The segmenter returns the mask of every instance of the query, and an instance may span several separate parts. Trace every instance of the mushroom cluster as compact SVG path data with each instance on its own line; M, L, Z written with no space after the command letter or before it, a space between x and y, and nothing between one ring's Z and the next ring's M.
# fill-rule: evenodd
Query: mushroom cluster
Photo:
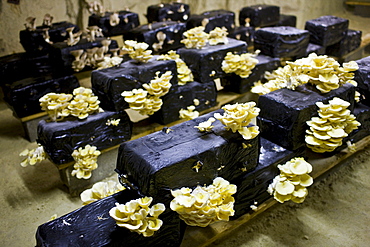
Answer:
M184 44L186 48L190 49L191 48L199 49L203 48L207 44L209 36L210 35L203 31L206 29L202 26L198 26L188 30L187 31L183 33L183 35L185 38L181 40L181 44L182 42Z
M233 133L237 132L241 134L243 138L247 140L255 138L259 134L259 130L258 126L254 126L248 127L248 126L252 120L257 117L260 111L255 102L249 102L245 103L241 103L229 104L222 107L224 114L222 115L219 113L214 113L214 117L222 122L227 130L231 130Z
M120 122L121 119L108 119L106 123L107 126L118 126Z
M209 39L208 41L209 45L227 44L228 44L228 39L227 37L228 33L226 27L221 27L223 28L217 27L216 28L210 31L209 34Z
M116 203L114 207L109 211L110 216L114 219L119 227L124 227L128 229L132 232L136 232L143 235L144 237L148 237L153 236L154 233L159 230L163 223L164 222L157 217L164 212L165 208L164 204L160 203L155 204L151 207L149 207L152 202L153 198L151 197L144 197L139 199L129 201L125 204Z
M266 71L264 76L267 80L266 84L259 81L255 82L253 88L252 86L251 92L256 94L263 95L276 90L283 88L287 88L293 90L298 86L309 82L309 76L305 74L301 73L301 71L297 68L293 68L288 65L284 66L285 67L280 67L272 72Z
M100 101L99 101L97 96L94 96L94 95L91 89L82 87L80 87L73 90L73 98L71 102L69 103L68 108L70 111L70 115L71 115L80 119L84 119L88 117L89 114L93 114L98 112L100 108L99 105Z
M128 40L124 41L124 46L122 47L122 51L126 54L128 54L130 58L142 63L146 63L147 62L153 57L152 52L151 50L147 50L149 46L149 45L143 42L138 42L131 40Z
M296 203L302 203L305 199L308 193L307 187L313 184L313 178L309 174L312 170L312 166L302 158L298 157L290 160L283 165L278 165L281 174L275 177L272 182L269 186L267 190L278 202L283 203L290 200Z
M313 117L306 123L310 128L306 130L305 142L309 148L318 153L331 152L335 150L338 147L342 145L342 139L354 130L357 129L360 124L356 119L356 117L347 109L350 105L350 103L339 98L335 97L326 104L319 102L315 103L319 108L318 113L319 117Z
M194 79L192 72L186 64L175 51L172 50L165 54L158 57L158 60L173 60L176 62L178 77L178 84L180 85L184 85L188 82L192 82Z
M141 88L137 89L133 89L132 91L125 91L121 93L127 103L129 103L129 107L134 110L139 111L140 114L145 115L153 115L156 111L160 110L163 103L161 97L168 93L169 90L172 85L169 81L172 79L172 75L171 71L167 71L159 77L160 72L156 72L155 79L151 80L149 84L143 84L143 86L146 90Z
M74 89L73 94L65 94L63 93L59 94L55 93L49 93L45 95L39 99L41 109L47 113L51 121L58 121L63 120L63 118L71 115L80 119L84 119L88 117L89 114L93 114L98 112L102 109L99 106L100 101L99 101L97 96L94 96L92 90L84 87L81 87Z
M171 193L174 197L170 204L170 208L178 213L180 218L185 221L185 223L191 226L196 226L205 227L214 222L219 221L228 221L230 216L234 216L234 202L235 200L232 195L236 193L237 187L221 177L218 177L214 179L212 184L206 187L198 186L193 190L185 187L175 190L171 190Z
M41 108L41 110L45 111L49 117L51 121L57 121L61 120L65 117L69 116L70 114L68 107L70 101L73 97L73 95L72 94L56 93L48 93L40 98L39 100Z
M346 83L350 83L356 86L358 84L353 80L354 76L354 73L358 68L357 62L353 61L347 63L343 63L342 68L339 63L326 55L318 55L312 52L308 57L302 58L295 61L287 61L287 65L272 72L266 72L265 76L268 82L262 85L259 81L252 89L252 92L260 94L264 94L281 88L288 88L293 90L298 86L307 83L314 84L321 93L327 93L341 86Z
M97 1L92 1L94 2L88 2L87 4L87 8L90 14L94 14L100 16L104 16L105 12L105 10L101 3Z
M180 109L179 114L180 119L190 120L193 119L197 118L199 116L199 112L195 110L195 106L194 105L190 105L192 106L189 106L185 109Z
M258 63L258 59L256 59L256 55L257 56L259 52L258 50L254 53L244 53L240 55L236 54L231 53L233 52L228 52L224 58L223 62L222 63L222 70L227 73L234 73L238 75L242 78L247 78L251 74L253 69L256 65Z
M71 175L75 176L79 179L89 179L92 175L92 171L96 169L97 169L98 165L97 162L98 156L102 153L94 146L86 145L84 148L80 147L76 150L73 151L72 156L75 162Z
M213 128L214 126L212 124L216 119L212 117L211 117L206 121L202 122L197 125L199 126L194 126L195 129L196 127L199 131L204 132L210 132Z
M46 154L44 150L43 146L39 145L36 149L30 149L32 150L26 149L19 154L21 156L26 156L26 158L21 162L21 166L23 167L27 167L29 165L34 165L37 163L39 163L47 158Z
M93 185L92 188L88 189L84 191L80 194L80 197L83 203L83 205L86 205L116 193L125 189L120 183L110 180L106 182L98 182Z
M77 72L81 71L83 69L87 66L94 68L100 69L107 68L119 65L123 60L118 53L118 48L109 50L109 46L112 40L106 39L101 41L102 46L84 50L80 49L71 51L70 53L74 58L72 65L72 69ZM111 52L112 54L107 53Z

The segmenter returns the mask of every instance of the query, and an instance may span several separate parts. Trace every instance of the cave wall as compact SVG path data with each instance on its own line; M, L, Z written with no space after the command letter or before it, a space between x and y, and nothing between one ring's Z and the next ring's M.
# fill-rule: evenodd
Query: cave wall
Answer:
M43 17L47 12L54 17L54 22L67 21L75 23L81 27L86 27L89 14L87 10L87 2L93 2L88 0L0 0L0 25L1 29L0 36L0 56L24 51L19 41L19 31L24 29L25 19L30 16L35 17L37 25L41 25ZM329 0L325 1L317 0L286 0L282 1L270 0L260 1L262 0L226 0L222 1L208 0L183 0L182 2L191 5L191 13L200 13L204 11L220 9L227 9L236 13L236 24L239 25L237 20L239 11L242 7L258 4L270 4L280 6L282 14L291 14L297 16L297 28L304 28L305 21L311 19L324 15L335 14L340 13L344 11L343 0ZM154 0L100 0L99 2L108 10L122 10L128 8L139 15L141 25L146 23L145 13L148 5L158 4L160 1ZM165 2L171 1L161 1Z

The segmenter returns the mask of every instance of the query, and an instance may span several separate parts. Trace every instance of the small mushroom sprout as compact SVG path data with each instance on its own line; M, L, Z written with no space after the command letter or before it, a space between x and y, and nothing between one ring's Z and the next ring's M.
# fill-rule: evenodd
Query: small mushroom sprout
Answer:
M194 105L190 105L192 106L189 106L185 109L180 109L179 113L179 117L182 119L189 120L197 118L199 116L199 112L194 109L196 109Z

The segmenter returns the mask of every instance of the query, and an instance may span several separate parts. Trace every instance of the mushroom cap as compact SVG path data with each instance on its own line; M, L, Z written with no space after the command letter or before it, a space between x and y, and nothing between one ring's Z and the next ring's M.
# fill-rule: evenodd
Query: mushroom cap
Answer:
M291 182L287 181L281 181L283 182L278 182L275 187L275 191L277 192L281 195L285 195L292 194L295 189L295 187Z

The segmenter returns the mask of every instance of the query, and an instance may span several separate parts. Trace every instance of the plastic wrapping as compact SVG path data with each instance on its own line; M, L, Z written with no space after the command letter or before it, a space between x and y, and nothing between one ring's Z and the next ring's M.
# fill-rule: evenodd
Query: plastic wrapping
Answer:
M150 49L152 49L154 53L158 54L160 53L164 53L171 50L175 50L179 48L184 46L180 41L182 40L183 34L186 30L186 23L177 22L173 21L167 21L163 22L157 22L149 24L141 25L131 30L123 36L124 40L134 40L140 42L144 42L148 44ZM161 46L158 47L154 45L161 42L157 36L159 32L165 33L165 38L162 42Z
M163 221L162 227L151 237L144 237L135 232L131 232L127 229L117 225L114 219L109 216L109 210L115 206L115 203L123 204L131 200L142 197L137 191L131 190L124 190L113 195L89 204L56 219L43 224L38 227L36 234L37 247L60 246L94 246L129 247L133 246L144 247L148 246L159 247L173 247L180 246L184 231L177 213L169 210L169 205L166 205L167 210L158 217ZM153 203L157 203L155 199Z
M33 53L41 53L45 54L49 51L51 47L50 43L46 42L43 36L44 32L44 29L48 29L48 32L50 37L50 41L54 43L62 42L68 38L68 34L66 30L67 28L74 27L73 33L77 33L80 29L77 25L64 21L63 22L53 23L51 27L47 26L38 26L35 31L21 30L19 34L20 38L20 42L25 50L26 52Z
M253 69L251 74L246 78L242 78L235 74L228 74L223 78L221 80L222 85L224 86L226 90L238 93L245 93L249 91L254 84L256 82L260 80L264 81L264 75L266 71L272 71L276 69L280 66L280 59L267 56L263 55L259 55L255 58L258 59L258 63L256 65Z
M246 42L228 38L229 42L228 44L220 45L216 45L212 46L208 45L200 49L192 49L182 48L177 51L181 58L188 66L192 72L196 81L202 82L208 82L218 78L224 77L226 74L222 69L222 62L227 53L231 52L239 54L246 52Z
M254 48L260 50L262 54L269 56L283 58L288 57L302 57L306 54L306 50L309 42L309 32L305 30L298 29L293 27L265 27L261 28L255 32Z
M168 124L175 121L179 120L179 113L180 109L186 109L189 105L195 105L195 111L202 111L212 107L216 105L217 101L217 93L214 81L207 82L209 83L190 82L184 85L180 86L174 86L174 90L168 94L163 97L163 104L160 110L153 115L153 119L157 122L164 124ZM194 104L194 99L199 100L199 105Z
M45 76L34 78L28 78L9 84L5 84L3 88L4 94L4 98L17 117L21 118L42 112L40 105L39 99L46 94L51 92L56 93L72 93L74 89L80 86L77 78L73 75L66 76L57 78L54 78L50 75L45 75Z
M177 21L186 22L190 16L190 9L189 5L184 3L178 2L173 2L169 3L162 3L154 5L151 5L147 7L147 12L146 17L148 21L148 23L157 22L168 21Z
M173 199L169 190L177 189L183 187L193 187L212 183L213 179L217 177L221 177L229 181L239 179L246 173L251 171L257 166L259 151L259 137L249 140L244 140L241 135L225 129L223 124L219 121L216 121L212 124L215 126L211 132L200 132L195 126L213 116L214 112L211 112L195 119L173 126L138 139L123 143L120 147L117 162L117 170L121 175L126 174L129 181L135 185L142 193L147 194L165 202ZM194 168L198 164L198 171ZM224 110L219 110L215 112L222 112Z
M249 6L248 6L241 9L239 15L239 20L240 26L245 26L247 23L248 20L250 26L257 27L263 27L275 25L279 22L280 16L280 7L278 6L262 4L257 5Z
M212 11L207 11L202 13L198 15L191 15L187 23L187 29L189 29L200 26L204 26L205 30L204 31L208 33L209 32L217 27L224 27L228 30L229 34L234 26L235 28L235 13L230 11L224 10L214 10Z
M312 43L321 45L325 47L337 43L345 37L349 24L349 20L342 18L334 16L329 15L327 16L322 16L318 18L306 21L305 25L305 29L310 32L310 42Z
M89 16L88 22L88 26L97 26L101 28L104 36L107 37L122 35L123 35L132 29L140 25L139 18L138 14L128 11L120 10L122 11L117 11L119 22L117 25L112 26L110 23L110 16L115 13L111 12L105 12L104 16L100 16L96 14L93 14Z
M92 146L96 146L98 150L102 151L120 144L130 139L132 132L132 124L126 112L112 112L106 111L97 114L89 115L85 120L79 120L75 118L69 118L72 120L67 120L60 122L48 122L44 120L39 121L38 130L37 128L38 136L37 142L43 146L45 151L52 162L56 165L66 164L67 163L73 161L72 152L80 147L83 147L88 144ZM113 119L120 119L119 125L115 126L106 124L108 120L112 120Z
M94 70L91 75L92 88L95 95L99 97L100 105L105 109L115 111L120 111L129 108L128 104L120 94L124 91L130 91L136 88L141 88L143 83L149 83L154 78L157 71L164 73L167 71L171 71L173 76L170 82L173 86L177 84L177 71L176 62L172 60L157 60L158 56L155 56L146 63L138 63L134 60L130 60L123 63L119 66L100 70ZM174 89L170 89L170 93Z
M325 94L320 93L310 85L305 85L297 87L295 91L288 89L280 89L259 97L258 107L262 110L261 111L258 117L261 121L261 136L281 146L290 150L295 150L305 145L305 131L307 128L306 121L310 120L312 116L317 115L317 108L315 103L320 101L326 103L335 96L351 103L350 110L353 110L354 104L354 97L355 87L351 84L347 83L340 87Z

